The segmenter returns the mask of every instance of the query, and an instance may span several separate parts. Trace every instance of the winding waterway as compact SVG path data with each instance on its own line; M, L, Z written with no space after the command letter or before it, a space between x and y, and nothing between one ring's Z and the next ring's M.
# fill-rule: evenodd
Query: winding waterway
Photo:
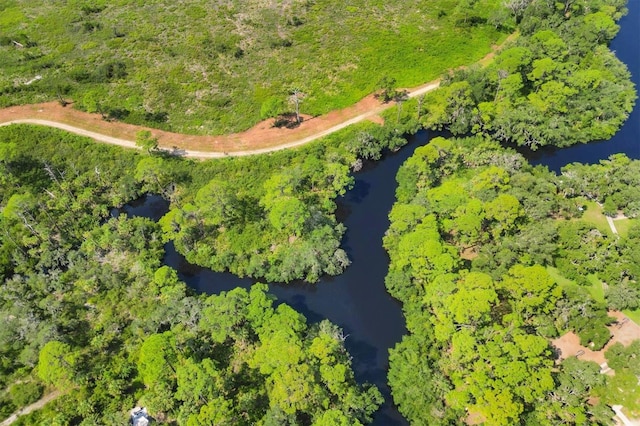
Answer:
M343 328L348 338L345 345L353 357L353 365L359 382L367 381L375 384L381 389L386 401L375 417L373 424L382 426L407 424L392 403L389 389L386 383L386 372L388 365L388 349L394 346L406 332L400 304L388 295L383 284L388 266L388 257L382 247L382 238L389 224L387 216L394 201L395 176L400 165L420 146L430 140L427 132L421 132L411 138L409 145L396 154L386 156L384 160L370 165L356 175L355 186L339 201L342 218L348 229L342 244L353 263L340 277L326 277L316 284L295 283L286 285L272 284L269 289L281 301L289 304L313 322L326 318ZM636 107L620 132L612 140L562 149L545 149L525 154L533 164L543 164L556 171L570 162L594 163L615 153L622 152L633 158L640 159L640 108ZM164 262L179 272L180 278L197 291L215 293L237 287L249 287L255 280L241 279L229 273L217 273L190 264L168 243ZM611 46L621 60L626 63L632 74L634 83L639 87L640 65L640 29L640 0L629 0L629 13L621 21L621 30ZM168 205L161 197L150 196L125 208L126 214L157 219L167 211Z

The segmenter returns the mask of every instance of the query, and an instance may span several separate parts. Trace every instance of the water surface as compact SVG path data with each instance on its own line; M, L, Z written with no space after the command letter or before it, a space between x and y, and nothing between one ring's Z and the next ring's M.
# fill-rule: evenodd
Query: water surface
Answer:
M309 321L316 322L325 318L342 327L347 338L346 346L353 358L353 366L358 382L368 381L378 386L386 400L385 404L376 414L373 425L385 426L407 424L394 406L385 380L388 366L388 349L394 346L406 332L400 304L388 295L384 286L389 260L382 246L382 238L389 224L387 216L394 201L395 177L399 166L420 146L428 142L428 133L421 132L410 139L410 144L397 153L390 155L355 175L355 186L339 202L341 215L347 229L342 245L352 261L352 265L339 277L325 277L318 283L270 284L270 291L278 297L279 301L287 303L306 316ZM615 153L622 152L633 158L640 159L640 108L636 107L620 132L612 140L562 149L543 149L525 154L532 163L546 165L555 172L570 162L595 163ZM241 279L229 273L217 273L188 263L174 248L172 244L167 244L164 262L178 271L180 278L197 291L213 294L239 287L249 288L255 280ZM638 86L640 73L640 30L640 0L629 0L629 14L621 20L621 30L611 46L621 60L626 63L632 74L634 83ZM168 210L168 202L157 196L149 196L124 208L127 214L158 219Z

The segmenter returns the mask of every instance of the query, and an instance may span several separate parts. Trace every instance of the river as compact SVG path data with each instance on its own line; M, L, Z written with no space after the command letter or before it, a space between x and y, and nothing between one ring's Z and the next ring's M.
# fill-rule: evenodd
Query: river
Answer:
M353 357L353 365L358 382L366 381L377 384L387 401L376 414L373 425L386 426L407 424L391 402L390 391L386 383L386 372L388 365L388 349L394 346L406 332L400 304L388 295L383 284L388 267L388 257L382 246L382 238L389 224L387 216L394 201L395 176L400 165L420 146L429 141L428 132L421 132L410 139L410 144L397 153L388 155L381 161L369 165L355 176L355 186L339 202L341 216L348 229L343 240L343 246L352 261L351 266L339 277L325 277L318 284L295 283L284 285L272 284L269 289L282 302L287 303L303 314L312 322L327 318L344 329L347 349ZM525 154L532 163L546 165L555 172L570 162L595 163L614 153L622 152L633 158L640 159L640 108L636 107L619 133L609 141L599 142L562 149L543 149ZM229 273L217 273L190 264L168 243L164 262L178 271L180 278L197 291L208 293L216 293L238 287L249 287L255 280L241 279ZM630 69L634 83L639 87L640 57L637 50L640 45L640 0L629 0L629 13L621 21L621 30L611 46L618 56ZM167 211L167 202L156 196L149 196L124 208L127 214L157 219Z

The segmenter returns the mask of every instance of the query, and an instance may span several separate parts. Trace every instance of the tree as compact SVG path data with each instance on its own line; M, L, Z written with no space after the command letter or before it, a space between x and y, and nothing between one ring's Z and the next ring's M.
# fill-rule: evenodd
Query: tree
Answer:
M17 148L17 144L13 142L0 142L0 162L6 165L6 164L11 162L15 160L18 156L19 152Z
M340 411L335 409L329 409L331 410L324 411L321 416L315 419L311 426L362 426L362 423L355 419L350 418Z
M172 381L176 373L175 365L176 363L176 354L171 341L172 336L169 332L164 334L154 334L148 337L141 346L137 364L139 371L144 383L150 388L159 382L165 382Z
M73 381L75 374L76 358L68 344L57 341L50 341L41 349L38 364L38 375L44 382L64 391L70 389L73 385Z
M282 409L286 414L293 414L299 411L302 412L310 410L313 403L314 399L321 396L321 391L316 383L309 379L312 373L308 364L292 364L288 368L280 369L276 369L269 377L268 384L270 405L275 405Z
M213 226L228 225L232 223L234 219L238 217L238 201L231 187L227 183L220 180L214 179L200 189L196 194L195 203L202 214L206 222Z
M627 369L634 375L640 375L640 340L636 340L626 347L618 342L611 346L605 353L605 357L607 360L609 366L617 372Z
M177 383L177 388L175 396L186 403L196 406L206 405L211 401L219 394L223 392L224 380L223 374L216 367L216 362L209 358L206 358L200 362L196 362L192 358L188 358L179 364L176 371Z
M482 201L476 199L472 199L467 204L457 207L454 214L454 218L452 222L454 229L452 230L461 244L475 246L482 238L483 230L483 226L485 218L485 214Z
M228 292L217 295L212 295L206 299L199 325L200 329L208 334L214 342L223 343L229 338L236 339L240 339L243 335L245 331L246 314L248 295L245 289L237 288Z
M428 351L432 344L428 336L412 334L403 337L402 341L390 350L389 360L390 366L388 376L388 380L391 387L394 401L399 406L399 410L411 423L417 425L448 424L442 420L447 417L453 420L460 412L452 407L445 407L443 400L444 393L450 389L450 384L443 375L431 366L431 361Z
M237 424L237 419L238 415L233 410L232 402L226 399L222 396L218 396L202 407L197 415L191 415L186 423L186 426L231 426Z
M301 201L295 197L283 197L278 201L271 205L268 213L268 217L273 227L279 230L285 230L299 236L303 233L305 222L310 218L310 213L306 205Z
M441 306L435 300L430 302L434 305L435 315L435 338L441 340L450 340L454 331L463 328L474 329L488 322L492 310L498 299L494 283L489 275L477 272L470 272L457 282L457 288L455 292L444 299Z
M503 4L511 13L516 20L518 24L522 18L524 12L527 7L532 0L505 0Z
M295 110L296 118L296 123L301 123L300 112L300 105L302 101L306 95L298 88L295 88L291 90L289 98L289 103L294 106Z
M20 220L27 229L35 236L40 236L40 233L36 229L37 221L35 216L36 204L37 202L36 197L29 193L25 193L21 194L17 193L11 196L2 212L3 216L8 219L16 218Z
M376 86L380 92L378 96L381 98L384 103L388 103L396 97L396 89L395 87L396 83L396 79L385 75L378 82Z
M537 265L528 267L521 265L517 265L510 269L508 274L504 279L501 286L508 291L511 299L511 306L515 315L509 315L509 317L527 324L532 317L543 314L549 314L555 309L556 303L562 295L562 289L556 285L555 281L543 266Z
M472 89L468 81L455 81L448 85L444 85L438 90L429 93L426 98L427 113L422 120L426 127L442 130L446 125L453 134L463 134L468 132L471 128L474 104L472 96Z
M600 366L594 362L581 361L575 357L571 357L561 362L559 374L555 377L556 385L549 395L538 403L533 414L531 424L591 424L589 420L594 410L592 405L587 402L592 390L603 385L606 378L600 372Z
M347 149L359 158L366 159L379 160L382 155L382 147L381 141L377 139L370 131L361 131L347 143Z
M141 130L136 133L135 144L140 148L145 150L149 153L155 152L158 148L158 138L153 136L151 132L147 130Z
M525 214L518 199L511 195L502 193L493 200L485 204L486 217L495 221L493 228L494 239L500 236L514 231L517 221Z
M159 193L167 197L170 195L170 184L174 176L169 169L168 164L166 161L159 157L154 156L152 157L146 157L141 159L136 166L134 177L144 184L144 190L148 192Z
M619 26L615 22L612 17L601 11L600 11L586 15L584 21L585 25L595 34L597 44L605 41L607 42L613 39L619 30Z
M32 381L22 383L16 383L9 389L9 393L14 404L18 407L23 407L35 402L42 396L43 386L39 383Z
M462 16L462 22L466 25L468 19L475 9L475 7L479 0L458 0L457 5L454 10L454 14L458 16Z
M628 283L623 282L615 285L609 286L605 293L605 295L608 307L616 310L631 309L637 309L640 305L640 289L636 286L631 285Z

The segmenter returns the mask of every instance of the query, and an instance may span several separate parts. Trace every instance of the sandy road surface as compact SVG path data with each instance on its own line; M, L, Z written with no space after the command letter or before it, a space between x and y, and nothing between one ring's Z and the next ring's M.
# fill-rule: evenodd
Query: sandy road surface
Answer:
M55 391L44 396L39 400L32 404L24 408L13 414L9 417L0 423L0 426L8 426L17 420L19 416L28 414L33 411L41 409L45 405L51 401L57 398L61 395L61 391Z
M236 151L204 151L181 149L173 151L183 156L202 159L219 158L233 156L244 156L267 153L297 147L309 143L325 136L343 129L351 125L374 117L396 104L389 103L376 106L363 113L305 137L289 142L264 148ZM129 148L138 148L132 140L111 136L61 122L35 118L20 118L2 122L0 126L24 123L53 127L93 139L97 141ZM408 97L412 98L425 94L438 88L440 83L438 79L408 93ZM161 148L173 152L167 146Z

